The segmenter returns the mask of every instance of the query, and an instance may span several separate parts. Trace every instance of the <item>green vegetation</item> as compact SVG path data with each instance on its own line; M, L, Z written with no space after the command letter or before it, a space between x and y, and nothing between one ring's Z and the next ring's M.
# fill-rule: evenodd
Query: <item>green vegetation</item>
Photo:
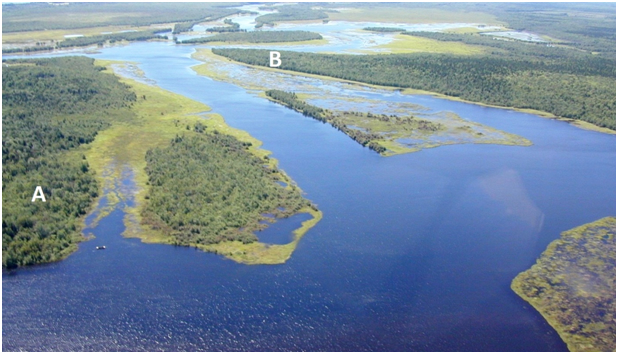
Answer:
M94 36L87 36L67 39L57 43L57 48L76 47L81 47L95 44L102 46L107 43L112 44L119 41L142 41L159 38L167 39L167 37L162 37L157 34L160 33L169 31L171 29L160 29L156 30L140 31L118 33Z
M231 33L220 34L208 37L196 38L179 42L182 44L206 43L213 42L237 42L260 43L291 42L295 42L311 40L318 40L323 39L321 35L317 33L305 31L266 31L262 32L253 32Z
M595 61L575 57L563 60L530 60L505 58L500 56L465 56L421 53L386 55L335 55L280 51L283 59L280 69L332 77L377 85L416 89L444 94L470 101L499 106L544 111L559 117L584 121L615 130L616 99L615 60L599 58ZM222 49L213 49L213 53L248 64L269 67L269 51L256 49Z
M234 22L230 19L225 19L223 22L229 26L224 26L214 27L206 29L207 32L217 32L221 33L230 32L246 32L246 30L244 30L240 29L240 25L239 24Z
M231 4L184 3L180 5L175 3L123 3L44 3L2 4L2 33L62 29L71 29L115 25L142 26L154 24L201 21L209 21L239 13L242 10L227 8Z
M269 90L265 92L266 97L289 108L322 122L327 123L347 135L358 143L375 151L384 156L418 151L422 149L457 143L485 143L530 146L530 141L520 137L503 132L475 123L464 120L454 114L424 115L429 119L422 119L413 115L379 114L351 111L324 109L307 103L300 99L295 93L276 90Z
M328 15L325 11L312 9L310 5L300 4L298 5L290 5L276 6L277 13L268 14L257 17L255 27L259 28L265 25L274 26L276 22L310 20L319 20L328 19Z
M551 243L532 268L519 274L513 281L511 286L514 291L538 310L555 329L566 343L570 351L616 351L616 217L608 217L562 233L561 238Z
M268 165L264 165L264 161L248 151L252 143L243 143L231 136L222 134L216 130L212 133L204 133L206 127L199 122L194 125L192 136L177 136L168 147L149 150L146 155L148 181L150 186L146 202L142 210L142 222L175 238L173 243L178 245L211 244L227 241L256 242L257 238L253 232L266 227L260 221L268 219L264 214L271 214L278 218L291 216L304 207L311 207L310 203L303 199L298 188L293 185L289 188L285 188L276 183L278 179L277 171Z
M333 112L310 105L298 99L295 93L291 93L278 90L268 90L265 94L276 102L280 103L305 115L313 118L322 122L328 123L337 129L349 136L360 144L369 148L379 153L384 153L387 149L373 140L377 140L382 137L378 134L373 134L364 132L360 130L349 128L339 120ZM374 116L370 114L362 114L362 116L371 118ZM440 126L431 126L437 130Z
M9 268L59 260L76 249L76 243L81 240L81 219L89 210L99 191L95 176L84 156L75 152L80 146L92 142L100 131L110 126L110 120L120 116L131 116L128 106L135 102L136 96L115 77L101 73L102 68L94 66L92 59L80 57L63 57L65 58L4 61L3 73L2 116L2 144L3 180L2 193L3 213L2 234L3 267ZM30 202L36 186L42 186L47 201Z
M424 52L429 53L439 53L459 55L475 55L484 54L489 51L481 46L471 45L460 42L449 42L407 35L406 31L399 34L395 34L392 42L355 51L370 54L391 54Z
M30 52L51 50L75 47L81 47L93 45L103 46L108 43L111 44L121 41L143 41L153 39L167 39L167 36L161 36L157 33L167 32L170 29L155 29L157 30L136 31L132 31L110 34L90 36L71 38L56 42L54 46L38 46L4 49L1 51L6 54L9 53Z
M189 22L185 22L177 23L175 24L173 29L172 34L179 34L183 32L187 32L191 30L196 24L200 23L200 21L191 21Z
M396 32L405 32L406 30L401 28L391 27L366 27L362 29L366 31L379 32L389 33Z

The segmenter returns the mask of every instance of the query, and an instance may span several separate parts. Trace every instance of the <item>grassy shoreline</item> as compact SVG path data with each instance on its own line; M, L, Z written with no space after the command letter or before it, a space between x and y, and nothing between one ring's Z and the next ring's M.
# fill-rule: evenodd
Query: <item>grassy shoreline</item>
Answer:
M135 207L125 207L125 223L126 229L122 236L139 238L146 243L161 243L172 244L173 240L168 236L141 223L141 208L144 204L148 188L147 181L145 154L150 148L167 146L177 134L192 134L184 128L199 122L204 125L209 132L216 130L224 134L230 135L242 142L251 142L249 151L256 156L263 159L272 153L259 148L262 143L244 131L228 126L221 115L209 113L210 107L180 95L159 88L121 77L120 81L130 86L139 98L131 110L135 113L134 117L118 122L99 134L93 143L86 147L84 152L91 166L96 172L102 187L107 189L106 197L112 190L121 200L130 198L115 185L121 180L127 168L132 171L135 188L131 193L135 202ZM286 245L269 245L258 242L242 246L232 243L208 245L194 245L205 251L217 253L241 263L250 264L276 264L283 263L290 257L303 235L321 219L323 213L309 208L300 212L309 212L313 217L296 230L294 241ZM282 170L277 168L279 162L273 158L269 158L267 163L271 168L276 169L280 179L290 188L295 182ZM111 65L122 63L111 61L97 60L95 64L106 67L105 72L112 74ZM243 257L238 257L238 251L243 252Z
M615 250L616 217L607 217L563 232L560 238L550 243L532 267L516 276L511 283L511 289L519 296L535 308L558 333L571 351L610 351L615 349L615 273ZM570 304L569 309L565 311L564 304Z
M548 112L536 110L494 105L471 101L434 92L408 88L403 89L398 87L376 85L350 80L335 78L327 76L266 67L248 64L232 60L225 57L219 56L211 52L210 49L198 49L191 57L200 61L200 55L206 56L217 57L232 61L237 64L256 69L314 78L331 81L348 83L354 85L376 89L395 91L399 91L403 94L416 95L428 95L439 98L460 102L473 104L481 106L511 110L524 113L533 114L542 117L567 122L574 126L582 129L594 131L607 134L616 135L615 131L607 128L599 127L587 122L560 117L554 115ZM200 74L200 65L193 67ZM211 53L205 53L206 50Z

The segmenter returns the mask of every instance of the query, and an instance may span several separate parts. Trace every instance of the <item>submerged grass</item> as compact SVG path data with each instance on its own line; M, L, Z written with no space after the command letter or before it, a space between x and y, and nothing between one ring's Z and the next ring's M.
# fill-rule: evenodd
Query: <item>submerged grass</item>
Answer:
M358 52L384 54L414 53L418 52L439 53L459 55L476 55L485 53L485 50L479 46L470 45L459 42L448 42L413 36L400 34L396 34L392 42L361 50Z
M616 217L607 217L562 233L561 237L551 243L531 268L521 273L513 280L510 288L540 312L566 343L570 351L616 351Z
M121 77L121 81L130 86L138 98L131 110L133 115L119 118L113 122L112 127L99 133L96 139L83 150L92 169L96 171L101 184L110 192L106 196L117 195L119 200L130 198L117 186L123 177L123 171L128 167L132 170L136 188L132 192L135 203L134 207L125 207L125 237L136 237L147 243L173 243L170 237L141 223L141 209L144 204L148 190L145 157L147 151L155 147L166 147L176 135L193 134L185 127L195 125L198 121L205 126L207 131L215 131L232 136L240 141L251 143L250 152L262 159L272 153L259 148L262 143L245 132L228 126L220 114L207 113L208 120L200 117L211 110L208 106L162 89ZM235 243L205 246L200 244L199 249L218 253L242 263L251 264L271 264L284 263L290 256L303 234L321 219L322 213L313 209L299 211L312 213L314 218L304 223L294 241L280 250L276 247L269 251L270 246L259 242L241 247ZM278 161L269 157L267 164L278 171L276 176L291 188L294 183L290 177L277 167ZM111 65L119 63L110 61L97 61L96 64L107 67L106 71L111 74ZM245 257L239 257L237 252L244 252ZM104 214L106 209L99 212Z

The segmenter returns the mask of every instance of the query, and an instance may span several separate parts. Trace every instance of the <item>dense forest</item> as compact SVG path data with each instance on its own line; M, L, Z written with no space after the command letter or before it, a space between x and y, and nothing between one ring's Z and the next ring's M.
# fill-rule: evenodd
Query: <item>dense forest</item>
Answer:
M425 53L380 55L338 55L280 51L282 60L281 69L328 76L372 84L426 90L485 104L545 111L564 118L578 119L615 130L616 96L615 64L610 60L601 58L589 62L584 59L576 58L561 60L529 60L518 58L513 59L500 56L463 56ZM269 50L214 48L213 53L248 64L269 66Z
M210 21L242 12L241 10L230 8L233 4L185 3L180 5L176 3L148 3L146 7L144 3L133 3L119 2L115 3L46 3L2 4L2 33L10 32L81 28L101 26L145 26L153 24L200 21Z
M2 200L3 206L2 239L3 267L9 268L58 260L75 249L75 244L82 239L80 218L85 215L98 195L98 187L93 173L84 157L69 158L67 153L81 145L92 141L99 131L109 126L110 117L131 114L127 107L136 99L134 94L113 76L101 73L101 68L93 66L93 59L82 57L61 57L63 58L3 61L2 128ZM36 186L42 186L47 202L31 201Z
M170 31L170 29L160 29L156 30L141 31L129 32L125 32L101 35L80 37L67 39L57 43L57 48L76 47L88 46L95 44L101 46L107 43L114 43L120 41L142 41L159 38L166 39L168 37L162 37L158 34Z
M208 43L211 42L238 42L261 43L290 42L312 40L322 39L321 35L317 33L305 31L257 31L254 32L224 33L207 37L196 38L178 42L178 43L183 44Z
M244 143L231 136L215 132L206 134L203 124L198 123L191 129L198 133L187 136L177 136L168 147L150 150L146 157L150 189L142 215L142 222L162 231L174 238L174 243L179 245L202 244L211 244L229 240L237 240L247 244L258 240L253 231L266 227L260 221L267 219L266 214L271 214L276 217L285 217L295 214L298 210L311 204L301 196L300 190L295 186L283 187L276 182L276 172L264 161L248 151L250 143Z
M293 5L275 6L278 12L264 15L257 17L255 27L259 28L265 25L275 26L275 22L288 21L313 20L328 19L328 15L325 11L312 9L310 5L302 4L297 5Z

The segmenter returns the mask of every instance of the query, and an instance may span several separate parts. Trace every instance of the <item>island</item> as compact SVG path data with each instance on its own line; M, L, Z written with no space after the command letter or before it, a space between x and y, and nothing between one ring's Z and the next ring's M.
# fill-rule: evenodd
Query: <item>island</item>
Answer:
M616 217L607 217L591 223L563 232L560 238L551 243L531 268L521 273L513 280L510 288L540 312L566 343L570 351L615 351L616 347Z

